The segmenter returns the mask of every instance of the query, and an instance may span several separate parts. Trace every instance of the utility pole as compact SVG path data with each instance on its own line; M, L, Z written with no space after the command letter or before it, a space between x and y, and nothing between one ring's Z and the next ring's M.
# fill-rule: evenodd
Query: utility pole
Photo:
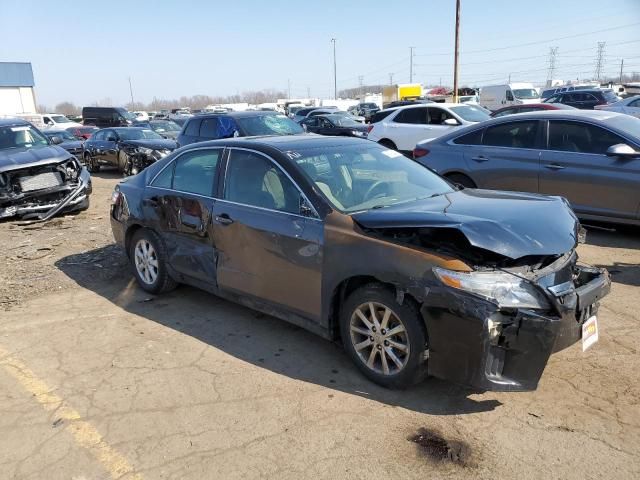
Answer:
M599 81L601 80L602 72L604 65L604 56L605 42L598 42L598 46L597 53L595 68L595 79Z
M508 82L506 82L510 84L511 82L511 72L508 77Z
M131 102L131 107L133 110L134 106L134 100L132 88L131 77L128 78L130 90Z
M556 58L558 50L558 46L549 48L549 60L548 77L547 76L548 83L547 87L552 85L553 79L555 75L556 63Z
M409 83L413 83L413 51L415 47L409 47L410 49L410 76Z
M460 16L460 0L456 0L456 10L455 33L455 40L454 63L454 103L457 103L459 99L458 96L458 79L459 57L459 38Z
M331 41L333 44L333 55L334 77L334 99L338 100L337 99L337 70L336 65L337 67L336 60L336 39L332 37Z
M310 88L308 85L307 90L307 98L310 98L311 97L310 92Z
M620 72L619 83L622 84L623 78L623 73L624 59L621 59Z
M291 86L290 79L288 79L287 82L288 88L287 86L288 96L289 101L291 98Z
M358 77L359 85L360 95L364 94L363 93L363 81L364 77L361 75L359 76Z
M393 73L389 73L389 84L392 85L393 85Z

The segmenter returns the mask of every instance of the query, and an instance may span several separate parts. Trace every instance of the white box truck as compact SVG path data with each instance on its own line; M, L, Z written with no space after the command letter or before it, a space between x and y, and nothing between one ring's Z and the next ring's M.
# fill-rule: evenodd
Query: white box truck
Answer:
M536 103L540 102L540 96L537 89L530 83L513 83L509 84L482 86L479 97L479 102L481 106L493 111L506 106L523 104Z

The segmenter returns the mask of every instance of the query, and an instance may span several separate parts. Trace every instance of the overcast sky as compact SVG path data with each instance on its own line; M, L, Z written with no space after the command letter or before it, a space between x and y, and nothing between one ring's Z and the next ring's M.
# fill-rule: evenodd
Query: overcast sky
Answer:
M332 37L337 38L338 89L357 86L361 74L365 83L388 83L392 72L394 83L409 82L409 46L414 46L414 82L452 85L455 0L353 1L286 1L282 0L221 2L188 0L157 2L143 0L77 1L53 1L0 0L0 61L27 61L33 64L38 102L52 106L66 99L82 105L108 97L121 104L129 101L128 76L132 79L135 101L148 102L155 97L168 99L198 94L225 95L265 88L286 89L290 80L292 95L326 97L333 96ZM640 71L640 0L619 0L608 3L597 0L536 0L531 2L462 0L461 43L461 80L464 85L476 86L508 80L542 82L547 78L549 47L558 46L556 79L593 76L598 41L606 41L604 74L616 74L624 57L626 71Z

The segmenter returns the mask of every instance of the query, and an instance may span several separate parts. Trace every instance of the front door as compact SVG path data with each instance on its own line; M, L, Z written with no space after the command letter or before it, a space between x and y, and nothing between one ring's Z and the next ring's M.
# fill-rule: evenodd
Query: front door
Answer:
M105 140L101 149L102 151L102 159L110 165L116 166L118 165L117 160L118 141L119 139L117 133L113 130L106 130L105 135Z
M214 204L214 242L219 250L218 269L218 284L221 289L243 294L293 311L307 318L319 320L321 311L321 276L323 223L318 219L301 215L301 192L273 160L258 152L232 148L227 162L223 198Z
M213 197L223 149L205 148L186 152L178 157L157 176L145 193L144 205L146 218L151 219L151 227L162 235L171 267L179 274L211 286L216 286L216 272L217 250L212 238L215 226L212 222L212 212L216 201Z
M487 128L484 133L481 146L465 149L464 156L466 162L475 182L479 188L530 192L537 193L540 149L538 147L540 140L540 126L538 120L521 120L501 123Z
M612 145L629 142L611 131L595 125L573 121L549 121L548 149L541 151L540 193L565 196L577 212L590 215L611 216L634 219L640 205L640 160L606 156L606 151Z

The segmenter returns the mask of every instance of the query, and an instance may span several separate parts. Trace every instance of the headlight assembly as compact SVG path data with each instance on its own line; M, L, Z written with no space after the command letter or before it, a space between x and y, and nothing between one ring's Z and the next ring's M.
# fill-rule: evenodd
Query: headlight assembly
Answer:
M526 308L546 309L550 308L549 302L539 290L529 282L514 275L504 272L459 272L436 267L433 270L437 278L444 284L453 288L471 293L495 302L501 307Z
M146 155L150 155L152 154L154 150L150 148L142 147L138 147L137 150L138 153L141 153Z

